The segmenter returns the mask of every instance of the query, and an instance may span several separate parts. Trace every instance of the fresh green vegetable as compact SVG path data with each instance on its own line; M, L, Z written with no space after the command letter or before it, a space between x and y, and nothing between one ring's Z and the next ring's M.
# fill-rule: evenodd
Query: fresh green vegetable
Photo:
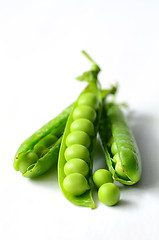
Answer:
M78 144L74 144L66 148L64 155L66 161L68 161L74 158L79 158L85 160L86 162L90 162L90 155L89 151L85 146Z
M41 128L30 137L23 142L19 148L17 152L14 161L14 165L13 163L15 170L16 170L21 172L23 176L31 178L39 176L43 174L48 171L51 167L55 166L57 162L59 150L61 142L62 135L66 124L66 122L70 113L73 108L73 104L72 104L63 111L56 117L52 120L50 121Z
M87 163L84 160L76 158L74 159L72 159L67 162L64 166L64 172L66 176L72 173L80 173L84 176L87 176L89 172L89 168Z
M71 132L80 130L81 131L85 132L86 133L91 136L94 136L95 132L94 130L94 126L92 122L90 120L86 119L78 119L74 121L73 121L70 126L70 130Z
M78 106L74 109L73 116L73 120L80 119L82 118L90 120L92 122L94 122L96 118L96 111L91 107L85 104L86 105Z
M108 206L112 206L118 203L118 202L120 198L120 191L118 187L113 183L106 183L104 184L99 188L98 193L99 200L104 204Z
M96 171L95 171L93 175L93 181L95 184L97 188L98 188L105 183L113 182L112 176L110 172L108 170L104 169L100 169Z
M83 194L88 190L90 189L90 187L86 179L82 174L78 173L73 173L69 175L64 178L63 184L63 188L67 193L72 195L75 196L79 196Z
M141 166L141 160L140 155L135 139L131 130L127 123L126 119L120 108L120 106L114 103L107 103L103 108L99 131L108 167L110 172L111 172L114 179L124 184L129 185L134 184L140 180L142 171Z
M92 66L91 71L85 73L80 77L78 77L78 80L85 81L89 82L87 87L85 89L80 95L75 103L72 111L68 119L64 133L61 145L58 162L58 179L60 187L65 197L71 202L76 205L94 208L96 207L92 198L92 161L95 141L99 123L101 113L102 101L100 87L97 77L100 70L93 60L84 52L83 53L92 61Z
M90 145L90 138L88 134L83 131L74 131L70 133L67 137L66 141L66 145L69 147L71 145L76 144L80 144L86 147L87 149Z

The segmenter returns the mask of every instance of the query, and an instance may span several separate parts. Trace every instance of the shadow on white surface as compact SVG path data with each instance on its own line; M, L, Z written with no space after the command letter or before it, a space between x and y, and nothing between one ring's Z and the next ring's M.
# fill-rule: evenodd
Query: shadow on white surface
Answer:
M142 177L140 181L134 186L141 189L154 189L154 188L158 189L159 187L159 173L158 175L159 163L158 159L159 153L159 149L158 145L159 139L159 127L158 123L159 121L157 118L150 115L138 115L133 113L132 117L131 118L131 126L136 140L140 151L142 162Z
M31 183L35 184L36 185L45 186L43 187L51 188L51 189L55 186L53 185L58 185L58 177L57 172L57 168L56 166L52 168L49 171L42 175L38 177L31 179L29 179Z
M131 206L131 207L135 205L135 202L129 200L121 199L120 200L116 205L113 206L114 209L116 207L120 209L122 207L127 207Z

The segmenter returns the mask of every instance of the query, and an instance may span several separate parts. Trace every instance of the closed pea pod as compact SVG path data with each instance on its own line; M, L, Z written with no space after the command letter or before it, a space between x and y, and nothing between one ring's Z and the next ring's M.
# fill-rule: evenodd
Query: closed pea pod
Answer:
M141 167L141 160L139 150L132 132L130 128L127 123L126 119L120 108L116 103L110 103L105 105L103 109L101 118L99 131L108 167L110 172L111 172L114 179L124 184L128 185L132 185L139 181L141 177L142 168ZM113 137L113 142L111 146L109 142Z
M93 63L91 71L85 73L77 80L88 81L88 85L80 95L75 103L72 111L68 119L64 133L61 145L58 162L58 179L60 187L65 197L71 202L76 205L88 207L95 208L95 205L92 196L92 162L94 145L97 132L98 128L101 111L102 104L100 88L98 85L97 76L100 69L91 59L92 63ZM88 56L85 52L83 53Z

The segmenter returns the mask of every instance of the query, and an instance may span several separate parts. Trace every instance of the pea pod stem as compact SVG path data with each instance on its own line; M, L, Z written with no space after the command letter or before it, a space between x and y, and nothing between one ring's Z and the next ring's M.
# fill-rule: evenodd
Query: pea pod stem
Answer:
M90 54L89 56L87 52L83 50L82 52L86 57L92 64L91 69L93 71L95 71L99 73L101 70L97 64L95 62L90 56Z

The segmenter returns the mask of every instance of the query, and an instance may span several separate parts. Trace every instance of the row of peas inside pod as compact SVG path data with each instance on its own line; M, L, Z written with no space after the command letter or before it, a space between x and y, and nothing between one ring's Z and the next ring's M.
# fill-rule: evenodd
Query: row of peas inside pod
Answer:
M51 147L55 144L58 139L57 136L54 135L54 132L52 132L46 136L43 137L39 142L34 145L33 149L30 150L25 153L22 153L19 158L19 170L23 175L28 169L28 167L32 168L32 166L48 152Z
M125 180L129 180L129 179L124 172L124 170L121 164L121 162L118 152L116 142L112 140L112 137L110 141L112 141L111 148L111 153L113 157L112 159L114 166L116 172L118 176Z
M91 139L94 134L94 123L96 119L97 115L96 111L99 105L98 99L95 94L89 92L81 95L78 100L77 105L73 112L73 120L70 126L70 131L66 138L66 145L67 147L64 154L66 162L64 166L64 172L66 176L64 179L63 184L65 191L74 195L80 195L86 192L90 187L88 181L88 176L90 169L90 157Z
M88 85L80 95L75 103L73 110L70 114L64 132L59 155L58 164L58 178L60 187L65 197L71 202L76 205L88 207L95 208L95 204L92 197L93 185L92 179L93 157L94 150L97 133L99 126L102 110L102 103L104 98L110 93L113 93L109 89L102 92L100 83L97 77L100 69L92 59L84 52L88 59L92 62L92 66L90 71L82 73L84 74L76 79L88 82ZM98 192L100 200L105 204L110 206L115 204L119 201L120 193L118 187L113 183L111 177L111 183L107 178L107 182L105 182L100 187ZM98 173L97 175L96 175L98 180Z

